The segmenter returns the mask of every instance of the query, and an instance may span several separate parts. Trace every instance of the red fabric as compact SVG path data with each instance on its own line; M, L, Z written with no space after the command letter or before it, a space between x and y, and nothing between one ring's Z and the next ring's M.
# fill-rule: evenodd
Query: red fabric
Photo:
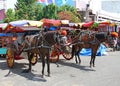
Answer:
M17 60L19 60L24 59L24 58L18 55L15 55L14 59Z
M93 21L86 23L81 26L87 27L91 27L93 25L94 21Z
M108 25L106 24L100 24L99 23L98 28L105 27Z
M110 22L106 21L102 22L98 23L100 24L110 24Z
M6 29L5 32L24 32L24 30L16 26L16 27L10 29Z
M51 27L49 26L59 26L61 24L60 21L60 20L46 19L42 19L43 24L43 28L45 26Z

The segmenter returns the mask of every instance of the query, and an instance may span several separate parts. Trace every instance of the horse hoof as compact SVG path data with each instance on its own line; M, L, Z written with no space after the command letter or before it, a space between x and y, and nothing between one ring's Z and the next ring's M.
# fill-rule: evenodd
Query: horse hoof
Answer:
M59 65L56 66L59 67Z
M43 78L44 78L44 75L40 76Z
M79 66L81 63L82 62L79 62Z
M92 68L91 64L89 67Z
M48 74L48 77L50 77L50 74Z

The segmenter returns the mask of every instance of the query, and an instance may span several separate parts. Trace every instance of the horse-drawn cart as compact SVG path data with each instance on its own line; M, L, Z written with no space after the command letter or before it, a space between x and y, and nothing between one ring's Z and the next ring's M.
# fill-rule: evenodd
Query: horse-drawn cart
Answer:
M24 59L25 57L24 58L25 55L24 54L22 55L23 52L22 51L23 46L22 45L21 46L22 40L20 44L18 41L19 39L23 40L25 40L21 38L26 34L27 35L37 34L35 33L39 32L40 29L36 27L27 27L29 26L26 27L22 26L18 27L18 26L13 29L9 30L9 34L11 32L16 36L12 37L12 40L7 44L6 51L6 59L8 67L11 68L14 66L14 61L17 60ZM38 55L34 54L32 59L31 60L32 65L34 65L37 61L37 56ZM17 47L16 45L17 42ZM17 48L19 49L16 49Z

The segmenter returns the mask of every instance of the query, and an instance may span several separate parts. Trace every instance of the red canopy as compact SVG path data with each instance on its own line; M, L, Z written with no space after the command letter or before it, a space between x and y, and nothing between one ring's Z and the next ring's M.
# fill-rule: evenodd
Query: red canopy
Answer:
M93 25L94 21L90 21L92 22L85 23L81 26L85 27L91 27Z
M16 32L14 33L24 32L24 30L16 26L17 27L14 27L10 29L5 30L5 32Z
M98 24L106 24L106 25L110 24L110 21L103 21Z
M47 27L53 26L57 26L61 25L61 24L60 20L48 19L42 19L41 21L43 22L43 26L49 26Z
M101 22L98 26L98 28L100 28L108 26L107 24L101 24Z

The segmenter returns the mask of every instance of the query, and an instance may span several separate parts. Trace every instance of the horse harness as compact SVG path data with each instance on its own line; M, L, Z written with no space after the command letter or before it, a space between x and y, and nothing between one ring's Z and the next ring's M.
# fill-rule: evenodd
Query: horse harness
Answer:
M78 38L77 42L74 42L76 43L72 42L71 45L82 44L88 43L89 44L97 44L101 42L96 38L96 34L98 34L94 31L86 30L81 30L77 36L72 40L75 41L75 38L79 37Z

